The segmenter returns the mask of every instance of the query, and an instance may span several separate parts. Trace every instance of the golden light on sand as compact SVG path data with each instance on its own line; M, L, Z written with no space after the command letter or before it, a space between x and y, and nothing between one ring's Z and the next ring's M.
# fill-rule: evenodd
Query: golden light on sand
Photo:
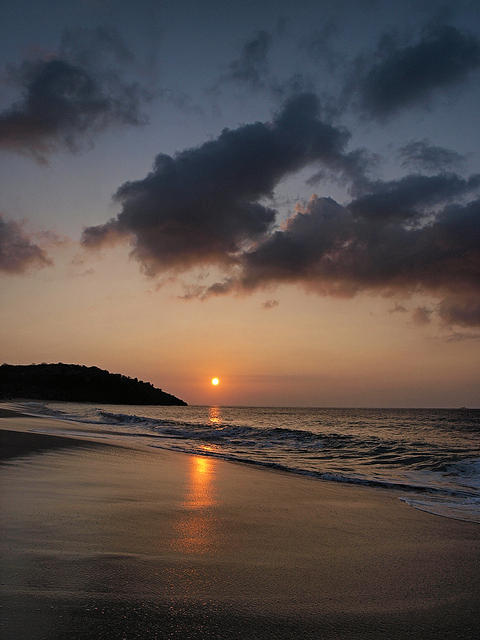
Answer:
M220 381L219 382L219 378L215 377L211 379L211 384L214 386L218 386Z

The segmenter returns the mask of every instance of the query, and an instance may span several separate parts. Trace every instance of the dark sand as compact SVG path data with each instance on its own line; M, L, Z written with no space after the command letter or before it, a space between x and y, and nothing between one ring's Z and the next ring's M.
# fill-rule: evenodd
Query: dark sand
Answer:
M0 542L2 595L1 640L45 639L200 638L431 639L439 640L477 638L480 621L480 526L419 512L400 502L393 492L328 483L200 457L168 452L99 445L80 438L27 433L32 430L63 428L57 421L15 416L0 418L2 449L8 441L8 457L0 464L2 523Z

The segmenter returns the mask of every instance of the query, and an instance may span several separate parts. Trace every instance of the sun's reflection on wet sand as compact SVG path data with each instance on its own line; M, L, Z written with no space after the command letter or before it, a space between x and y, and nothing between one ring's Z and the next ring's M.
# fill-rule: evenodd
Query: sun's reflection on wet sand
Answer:
M190 475L190 481L184 504L187 507L191 509L200 509L212 506L214 503L212 482L214 473L213 466L214 462L211 458L200 456L193 456L191 460Z
M175 548L186 553L199 554L207 553L212 547L215 539L215 519L212 512L215 502L214 487L215 483L216 461L210 458L201 456L192 456L189 471L189 480L183 504L182 518L177 522L176 529L178 535L174 543Z

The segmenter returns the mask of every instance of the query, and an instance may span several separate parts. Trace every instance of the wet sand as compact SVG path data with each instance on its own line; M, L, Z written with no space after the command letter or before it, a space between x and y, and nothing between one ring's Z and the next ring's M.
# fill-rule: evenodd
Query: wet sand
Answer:
M2 451L9 453L0 466L2 522L0 540L2 593L1 640L85 638L208 638L423 639L476 638L480 621L480 526L418 512L399 501L394 492L318 481L198 456L129 447L124 438L116 447L89 441L88 429L75 438L29 432L62 429L61 421L9 415L0 419Z

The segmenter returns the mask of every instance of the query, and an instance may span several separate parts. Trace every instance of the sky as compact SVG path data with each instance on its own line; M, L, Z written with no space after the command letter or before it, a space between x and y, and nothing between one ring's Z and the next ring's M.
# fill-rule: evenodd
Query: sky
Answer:
M84 0L77 2L19 0L4 6L1 24L0 119L0 361L16 364L59 362L93 365L148 381L192 404L287 406L403 407L480 407L480 126L480 8L477 2L359 0L219 1ZM221 380L216 388L209 383L214 375Z

